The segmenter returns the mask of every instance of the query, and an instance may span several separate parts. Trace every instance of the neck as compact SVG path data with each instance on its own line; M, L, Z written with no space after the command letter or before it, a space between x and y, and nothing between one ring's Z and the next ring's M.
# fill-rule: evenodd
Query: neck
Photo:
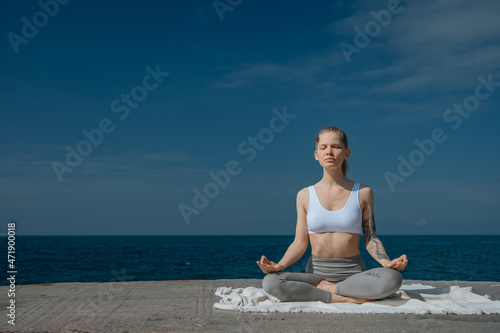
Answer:
M324 168L324 170L323 177L319 183L323 186L328 187L332 187L338 185L342 185L346 184L347 180L346 176L343 174L341 168L332 169L328 169Z

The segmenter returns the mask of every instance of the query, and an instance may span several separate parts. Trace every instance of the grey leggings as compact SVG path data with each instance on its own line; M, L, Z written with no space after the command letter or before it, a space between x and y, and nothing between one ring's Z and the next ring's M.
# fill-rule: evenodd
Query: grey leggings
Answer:
M320 301L330 304L332 296L330 292L316 287L321 281L326 280L336 284L335 294L339 295L370 299L380 299L389 296L401 287L403 278L398 271L386 268L376 268L365 271L365 265L360 255L348 258L324 258L312 256L307 265L306 273L282 272L267 274L262 281L263 289L268 293L285 302Z

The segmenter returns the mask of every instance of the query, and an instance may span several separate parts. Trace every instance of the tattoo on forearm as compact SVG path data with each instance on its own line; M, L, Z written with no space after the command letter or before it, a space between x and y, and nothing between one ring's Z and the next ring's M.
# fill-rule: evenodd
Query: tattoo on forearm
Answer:
M367 219L362 222L362 226L364 239L365 244L368 244L372 237L376 235L376 229L375 227L374 214Z
M377 238L378 239L374 239L370 245L371 251L373 251L376 255L378 259L383 259L390 260L385 251L379 239Z
M376 234L376 229L375 225L374 214L367 219L362 222L363 233L365 245L369 253L375 256L379 259L385 259L390 260L387 255L383 246L381 242L378 238Z

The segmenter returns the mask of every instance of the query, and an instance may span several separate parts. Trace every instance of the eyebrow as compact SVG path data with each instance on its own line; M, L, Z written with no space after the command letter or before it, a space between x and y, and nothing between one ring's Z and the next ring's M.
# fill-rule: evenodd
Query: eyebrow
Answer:
M338 142L335 142L331 144L337 145L340 145L342 143ZM329 144L323 143L321 144L318 145L320 146L326 146Z

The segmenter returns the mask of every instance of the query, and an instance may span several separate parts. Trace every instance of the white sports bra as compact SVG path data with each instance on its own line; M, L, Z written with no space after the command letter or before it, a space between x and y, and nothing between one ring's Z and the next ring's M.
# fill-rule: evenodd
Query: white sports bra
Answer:
M361 234L362 230L362 213L359 201L359 183L355 183L353 187L347 203L342 209L335 211L326 210L321 204L317 196L313 186L309 186L310 199L307 214L307 221L309 234L314 234L328 232L341 232Z

